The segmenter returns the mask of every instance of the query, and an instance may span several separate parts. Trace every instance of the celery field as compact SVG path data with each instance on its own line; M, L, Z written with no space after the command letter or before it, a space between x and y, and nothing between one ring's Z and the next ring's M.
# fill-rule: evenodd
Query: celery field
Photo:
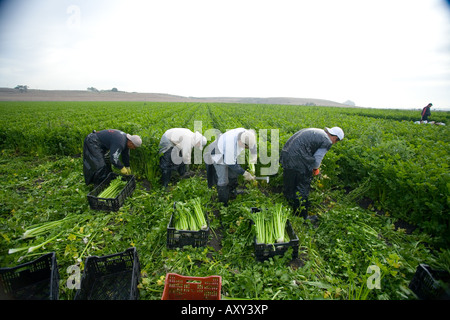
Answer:
M408 287L419 263L426 263L435 268L450 271L450 231L449 227L450 179L450 112L432 112L431 119L448 125L414 124L420 117L420 111L281 105L139 102L0 102L0 180L0 267L9 267L33 260L46 253L55 251L60 273L60 299L72 300L76 292L67 286L68 266L79 265L82 271L86 257L108 255L136 247L140 260L141 276L138 287L141 300L160 300L163 292L165 274L171 272L189 276L222 276L222 297L230 299L298 300L323 299L354 300L359 299L378 300L417 299ZM218 201L216 189L208 189L204 164L191 164L189 173L181 178L175 173L167 191L160 184L158 144L163 133L170 128L183 127L195 131L200 122L202 133L211 129L225 130L241 127L254 130L265 143L264 152L275 162L275 150L280 150L289 137L299 130L308 127L320 128L338 126L346 132L344 140L333 146L322 161L321 174L312 181L310 213L320 217L316 224L291 214L288 218L299 240L298 257L292 259L292 250L263 262L255 261L254 242L256 235L251 208L273 208L288 205L282 193L282 167L272 174L269 182L249 183L240 178L238 188L241 192L225 207ZM136 178L136 189L117 213L90 210L86 195L94 188L84 184L82 153L84 138L94 130L117 129L142 136L143 146L130 152L132 173ZM167 227L176 203L185 203L197 198L206 213L211 229L208 244L199 248L168 249L166 245ZM380 269L380 288L369 287L370 265ZM272 164L258 160L256 170L257 177Z

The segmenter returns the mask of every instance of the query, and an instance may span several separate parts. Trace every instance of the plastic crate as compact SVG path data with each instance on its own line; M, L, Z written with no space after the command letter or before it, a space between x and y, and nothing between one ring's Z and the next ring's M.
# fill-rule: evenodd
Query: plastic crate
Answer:
M162 297L162 300L221 300L221 276L195 277L184 276L173 273L167 273L165 281L165 285Z
M187 230L179 230L175 229L174 224L174 217L176 213L176 202L173 207L174 209L167 228L167 249L183 248L184 246L201 247L206 246L208 239L210 231L209 220L207 215L205 212L205 218L207 222L207 228L204 230L193 231Z
M126 198L132 194L136 186L136 181L134 175L127 175L121 176L123 181L129 181L116 198L99 198L98 196L103 190L107 188L112 180L119 176L118 174L112 172L108 174L107 178L103 181L96 187L87 195L88 201L91 209L95 210L112 211L118 211L125 201Z
M292 247L293 248L292 259L296 259L298 256L299 241L298 237L295 233L289 220L287 220L286 225L286 231L288 235L290 240L288 242L269 244L262 244L257 242L256 235L254 239L255 256L256 260L262 262L272 257L279 255L284 255L287 250ZM251 213L259 212L261 210L258 208L251 208Z
M140 277L140 265L136 248L132 247L123 252L115 254L100 257L96 256L91 256L85 259L85 268L81 279L80 288L75 295L74 300L137 300L139 297L139 292L137 287Z
M55 252L44 255L33 261L9 268L0 268L0 300L58 300L59 294L59 275Z
M450 275L448 272L440 270L434 270L429 266L425 264L420 264L417 268L414 276L409 285L409 288L416 294L419 299L426 300L450 300Z

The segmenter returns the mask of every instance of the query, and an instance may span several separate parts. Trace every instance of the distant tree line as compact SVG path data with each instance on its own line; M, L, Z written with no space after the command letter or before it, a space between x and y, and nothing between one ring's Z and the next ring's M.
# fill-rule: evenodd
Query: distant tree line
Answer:
M29 87L26 85L18 85L13 89L19 90L21 92L27 92L27 91Z
M21 92L27 92L27 91L29 87L28 85L18 85L13 89L19 90ZM88 87L87 90L90 91L95 92L99 92L101 91L94 87ZM100 90L103 91L118 92L118 89L115 87L110 90Z
M89 91L96 92L100 92L101 91L97 89L98 88L92 87L88 87L87 90ZM118 89L114 87L115 88L113 88L110 90L100 90L102 91L105 91L118 92Z

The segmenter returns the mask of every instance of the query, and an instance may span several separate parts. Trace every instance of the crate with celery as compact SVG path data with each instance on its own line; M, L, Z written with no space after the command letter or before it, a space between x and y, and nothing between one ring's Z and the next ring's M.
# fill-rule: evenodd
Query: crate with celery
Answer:
M207 244L210 229L206 213L203 208L201 203L200 198L195 198L182 202L178 202L174 203L174 211L170 219L167 229L167 246L169 249L180 248L187 246L199 247L204 246Z
M267 208L251 208L252 219L255 231L254 248L255 246L255 258L259 261L263 261L268 259L277 255L284 255L289 248L293 248L292 255L292 259L298 258L298 253L299 241L298 237L295 233L289 220L290 210L279 203Z
M89 193L87 197L89 202L90 208L94 210L113 211L118 211L124 203L126 198L132 194L136 186L136 181L134 175L121 175L111 172L104 181L94 188L92 192Z

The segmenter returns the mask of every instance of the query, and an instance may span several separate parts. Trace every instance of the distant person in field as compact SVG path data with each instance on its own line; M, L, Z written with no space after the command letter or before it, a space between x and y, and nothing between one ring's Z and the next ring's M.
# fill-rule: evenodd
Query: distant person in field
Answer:
M166 131L161 138L159 146L159 151L161 155L160 160L160 167L162 175L161 180L161 184L165 187L167 187L171 179L172 171L177 171L181 177L188 169L189 164L191 164L191 156L193 148L196 147L201 151L208 141L200 132L196 131L195 133L188 129L184 128L174 128Z
M210 188L217 184L218 197L219 201L227 205L230 197L234 197L237 193L236 189L238 184L238 179L239 175L243 175L245 180L250 181L256 179L251 173L243 169L237 160L239 155L247 148L251 154L256 155L256 135L253 130L249 130L242 128L237 128L228 131L221 135L212 143L208 147L208 152L203 156L206 163L208 186Z
M344 138L344 133L342 129L338 127L334 127L330 129L306 128L299 131L289 138L282 149L281 153L280 162L283 168L283 191L284 195L292 207L295 214L300 214L305 220L308 216L308 211L310 204L308 200L312 178L320 173L320 165L324 156L333 145ZM299 208L302 204L302 209Z
M131 135L115 129L109 129L96 132L95 130L86 137L84 141L83 152L83 170L86 186L92 183L96 185L100 184L107 176L112 171L111 164L120 171L121 174L127 175L131 174L130 163L129 150L134 149L141 146L142 142L141 138L137 135ZM120 156L123 162L120 161Z
M421 121L428 122L428 117L431 116L431 112L430 110L432 106L432 103L430 103L422 109L421 116Z

